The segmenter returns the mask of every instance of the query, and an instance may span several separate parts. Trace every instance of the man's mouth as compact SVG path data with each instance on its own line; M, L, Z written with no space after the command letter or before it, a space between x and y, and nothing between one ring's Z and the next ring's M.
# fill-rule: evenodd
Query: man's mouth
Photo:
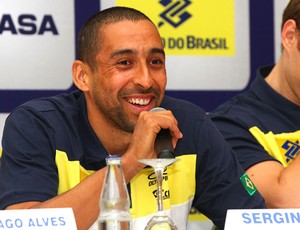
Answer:
M135 98L132 98L128 99L128 102L135 105L139 105L144 106L149 104L150 103L150 99Z

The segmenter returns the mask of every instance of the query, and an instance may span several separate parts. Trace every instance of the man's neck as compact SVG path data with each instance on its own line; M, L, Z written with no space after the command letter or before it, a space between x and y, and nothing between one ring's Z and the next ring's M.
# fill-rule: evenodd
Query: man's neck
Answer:
M284 97L288 100L300 106L300 99L298 96L298 92L294 92L295 87L288 82L288 76L286 76L286 72L284 71L282 58L280 59L276 65L274 67L270 73L265 79L268 84L278 93Z
M122 155L127 151L132 135L132 133L129 133L119 129L106 119L106 117L99 113L99 112L96 108L92 106L87 103L87 115L91 126L99 140L102 143L108 154L113 155L117 154Z

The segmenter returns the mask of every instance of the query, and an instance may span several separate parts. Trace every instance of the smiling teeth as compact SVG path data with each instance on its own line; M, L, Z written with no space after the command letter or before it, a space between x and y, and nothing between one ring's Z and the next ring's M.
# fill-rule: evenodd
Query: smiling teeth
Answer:
M133 99L129 99L129 103L139 105L148 105L150 101L149 99L135 99L131 98Z

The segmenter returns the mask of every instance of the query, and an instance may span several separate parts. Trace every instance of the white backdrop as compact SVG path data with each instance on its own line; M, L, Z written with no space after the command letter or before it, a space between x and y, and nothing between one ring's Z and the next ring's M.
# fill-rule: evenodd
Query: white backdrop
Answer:
M75 56L75 46L73 41L75 41L74 8L74 1L65 1L62 5L60 0L52 0L47 2L36 0L0 0L0 15L5 28L1 34L0 51L0 63L4 63L0 69L0 89L25 90L45 90L50 89L52 90L59 89L63 90L68 88L72 85L71 66Z

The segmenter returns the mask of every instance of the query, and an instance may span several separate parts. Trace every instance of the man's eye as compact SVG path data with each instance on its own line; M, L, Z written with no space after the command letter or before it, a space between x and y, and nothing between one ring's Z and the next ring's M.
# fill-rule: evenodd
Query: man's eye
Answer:
M127 60L121 60L123 61L119 61L118 64L123 65L129 65L131 63Z
M150 63L156 65L157 64L161 64L164 62L162 60L158 59L153 59L153 61L152 59Z

